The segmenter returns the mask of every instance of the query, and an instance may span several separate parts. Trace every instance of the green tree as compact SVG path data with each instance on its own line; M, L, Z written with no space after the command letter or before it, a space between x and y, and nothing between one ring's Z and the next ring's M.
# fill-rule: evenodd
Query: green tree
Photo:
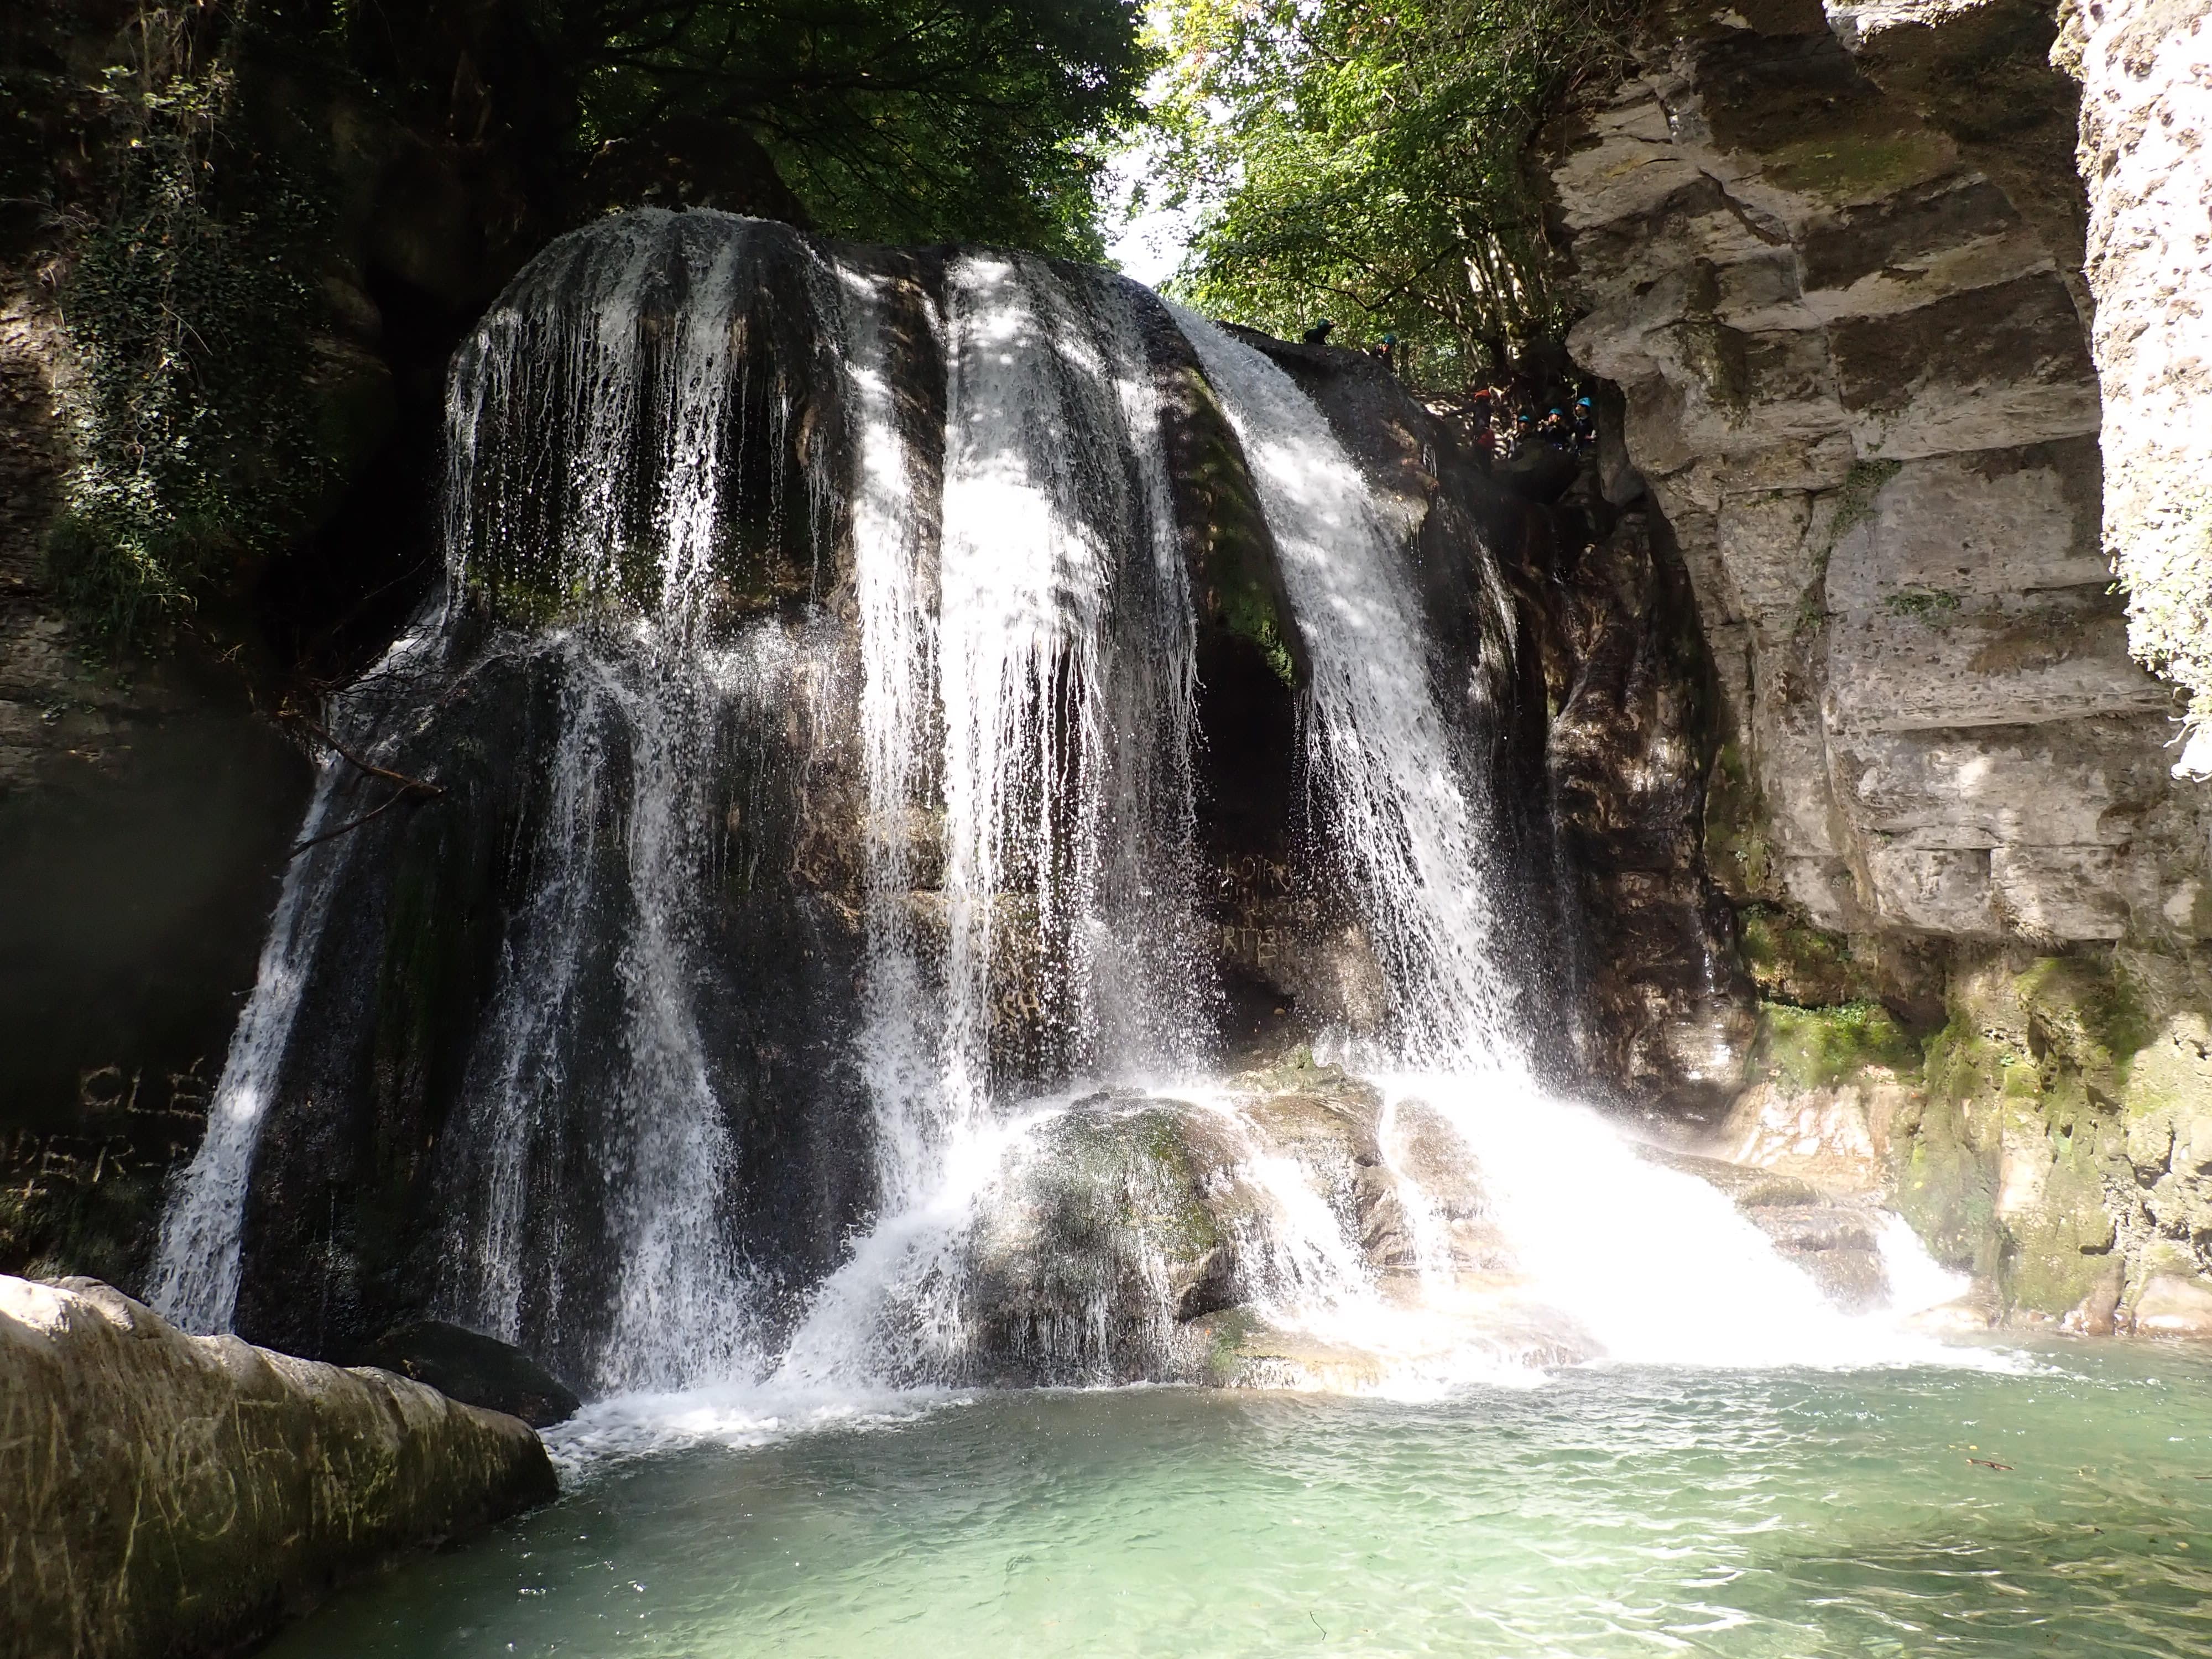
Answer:
M1106 136L1132 118L1149 60L1133 0L339 0L349 55L371 79L442 100L458 82L479 81L502 108L520 112L578 161L602 143L638 135L678 118L725 121L758 142L819 227L840 234L890 240L983 240L1096 258L1100 247L1092 187Z
M1632 9L1620 0L1166 0L1159 32L1170 66L1150 118L1164 149L1154 196L1197 211L1198 233L1174 287L1190 303L1283 333L1327 313L1357 337L1395 331L1406 342L1418 378L1449 385L1484 367L1507 340L1556 335L1568 320L1528 161L1529 144L1566 92L1616 60Z

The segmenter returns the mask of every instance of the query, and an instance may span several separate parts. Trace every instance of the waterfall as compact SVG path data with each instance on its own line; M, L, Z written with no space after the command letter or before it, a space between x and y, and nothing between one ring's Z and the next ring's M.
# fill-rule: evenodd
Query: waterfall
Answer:
M287 1252L344 1264L338 1306L359 1337L396 1312L434 1312L528 1348L601 1394L734 1383L817 1389L987 1379L1082 1382L1212 1376L1255 1328L1277 1342L1243 1376L1308 1382L1357 1352L1431 1382L1587 1357L1758 1359L1837 1352L1863 1340L1713 1188L1639 1158L1595 1115L1538 1090L1506 923L1524 910L1492 811L1488 699L1453 713L1396 516L1315 402L1264 352L1113 276L1022 254L854 248L719 213L637 212L562 238L520 275L458 355L449 386L444 594L331 716L349 749L446 787L437 802L355 823L356 775L325 763L198 1155L173 1194L152 1294L194 1329L284 1319ZM1223 1076L1237 811L1207 768L1237 740L1200 668L1232 610L1208 550L1223 540L1279 587L1310 673L1297 690L1280 645L1246 697L1276 698L1308 799L1283 890L1320 896L1291 948L1369 952L1387 994L1380 1026L1298 1012L1378 1089L1309 1060ZM1711 1337L1714 1304L1759 1307L1762 1328ZM1258 521L1218 506L1243 488Z
M947 270L943 328L946 389L936 592L918 578L909 483L871 329L848 324L848 366L864 423L855 562L861 601L870 793L872 1012L868 1067L894 1158L884 1221L817 1302L783 1362L793 1376L923 1376L957 1344L956 1240L1008 1143L996 1118L1012 1073L1165 1069L1192 1060L1201 992L1193 949L1194 631L1170 495L1158 401L1127 284L1017 255L968 254ZM942 802L942 963L933 975L918 949L906 839L932 735ZM1047 1052L1009 1060L1010 1030Z
M1188 907L1175 876L1188 866L1191 626L1176 555L1158 415L1128 385L1143 352L1120 295L1080 292L1036 263L1005 256L963 256L948 274L946 453L942 506L939 699L944 713L945 886L948 915L945 1086L956 1114L970 1121L993 1093L992 1032L1009 997L1030 1024L1066 1046L1059 1069L1140 1068L1176 1054L1171 1011L1191 995L1187 962L1169 937L1150 961L1124 942Z
M185 1331L211 1334L230 1329L240 1285L240 1255L254 1158L264 1119L290 1048L333 898L349 867L354 844L344 838L349 815L380 810L362 804L360 772L335 751L324 758L258 961L255 983L232 1038L210 1104L207 1131L193 1159L171 1182L146 1293L148 1303ZM376 754L376 730L414 679L433 669L448 617L441 606L415 620L362 681L336 700L327 716L335 733L356 754Z
M1322 413L1279 367L1194 313L1176 312L1236 430L1264 503L1285 582L1312 656L1311 763L1328 799L1334 845L1358 890L1370 938L1382 961L1393 994L1394 1029L1387 1041L1403 1062L1496 1070L1521 1061L1510 1032L1512 977L1494 953L1498 929L1486 786L1457 766L1427 676L1419 607L1398 556L1397 537Z
M228 1330L237 1296L240 1244L253 1152L277 1067L291 1039L307 978L306 963L317 939L333 884L320 878L320 864L343 858L340 853L312 848L296 857L287 874L258 966L256 985L235 1030L211 1102L208 1127L199 1151L173 1185L163 1219L147 1301L179 1328L199 1334ZM301 839L311 842L327 827L343 764L333 755L320 768Z
M839 297L844 370L854 413L854 570L863 665L860 709L867 800L864 830L866 866L867 1009L863 1045L866 1074L879 1121L878 1176L885 1202L896 1208L920 1200L928 1183L944 1114L931 1014L941 1000L915 896L923 872L919 842L927 836L933 770L928 763L938 726L934 690L939 659L936 520L923 507L931 483L904 428L883 323L882 277L843 270Z

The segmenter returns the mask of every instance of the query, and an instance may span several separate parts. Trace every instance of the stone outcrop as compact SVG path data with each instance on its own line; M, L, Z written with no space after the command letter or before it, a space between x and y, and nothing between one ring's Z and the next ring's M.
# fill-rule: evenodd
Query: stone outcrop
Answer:
M545 1428L567 1420L580 1408L579 1395L531 1358L508 1344L447 1322L422 1318L388 1330L358 1357L356 1361L427 1384L454 1401L521 1419L533 1428Z
M2204 471L2186 404L2202 355L2190 295L2203 258L2185 226L2204 78L2200 7L2088 7L2059 21L2032 0L1879 1L1675 16L1631 77L1577 112L1551 175L1589 308L1570 339L1577 360L1620 387L1621 449L1604 474L1608 495L1648 501L1682 550L1717 681L1717 752L1704 799L1706 866L1734 903L1742 963L1765 1003L1732 1117L1705 1149L1747 1164L1890 1194L1948 1265L1975 1272L1991 1311L2094 1329L2182 1330L2191 1286L2206 1273L2190 1126L2212 1103L2201 1061L2212 915L2204 793L2170 774L2182 696L2139 660L2195 689L2178 639L2202 640L2185 586L2205 564L2171 497ZM2135 571L2165 571L2165 645ZM2135 590L2132 619L2111 587L2110 552ZM2081 179L2070 153L2079 105Z
M1570 338L1577 360L1623 389L1626 448L1680 544L1722 685L1725 741L1758 796L1759 835L1735 841L1714 872L1741 896L1785 899L1826 929L2051 940L2197 939L2205 887L2202 803L2165 779L2174 693L2132 662L2099 541L2098 386L2060 249L1940 127L1866 76L1813 4L1710 26L1594 108L1553 175L1590 308Z
M930 1380L1029 1385L1172 1380L1231 1386L1354 1388L1415 1356L1376 1353L1338 1334L1281 1326L1280 1310L1303 1304L1326 1307L1333 1294L1410 1302L1449 1282L1450 1306L1422 1331L1437 1354L1477 1352L1509 1362L1573 1363L1598 1351L1589 1334L1532 1296L1489 1214L1477 1158L1439 1114L1413 1101L1388 1112L1372 1085L1298 1055L1282 1065L1236 1077L1225 1096L1203 1103L1109 1092L1079 1102L1015 1146L991 1198L957 1242L965 1345Z
M234 1338L186 1337L132 1299L88 1279L45 1284L0 1277L0 1654L36 1659L56 1656L208 1655L239 1651L343 1581L399 1551L456 1537L556 1494L544 1448L522 1422L453 1403L428 1387L377 1370L344 1370L255 1348Z
M2205 149L2212 141L2212 8L2197 0L2069 0L2052 59L2081 82L2078 169L2087 187L2087 282L2098 307L2092 343L2103 397L2104 539L2128 599L2131 641L2137 657L2176 678L2191 695L2191 738L2178 767L2194 780L2212 776L2212 434L2203 416L2212 386L2212 251L2204 234Z

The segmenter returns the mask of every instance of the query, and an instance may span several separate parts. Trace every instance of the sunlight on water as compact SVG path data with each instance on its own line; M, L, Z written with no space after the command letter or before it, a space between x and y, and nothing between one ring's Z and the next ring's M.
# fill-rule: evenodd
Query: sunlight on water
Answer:
M555 1508L344 1599L271 1650L284 1659L496 1655L812 1656L1408 1654L1589 1659L1670 1652L1742 1659L1829 1659L1829 1656L2201 1655L2212 1648L2212 1377L2203 1358L2135 1345L2056 1348L1999 1372L1919 1367L1854 1372L1611 1370L1567 1372L1537 1390L1469 1389L1428 1404L1158 1389L888 1399L811 1414L803 1401L696 1398L688 1408L710 1444L640 1458L602 1411L567 1435L571 1494Z

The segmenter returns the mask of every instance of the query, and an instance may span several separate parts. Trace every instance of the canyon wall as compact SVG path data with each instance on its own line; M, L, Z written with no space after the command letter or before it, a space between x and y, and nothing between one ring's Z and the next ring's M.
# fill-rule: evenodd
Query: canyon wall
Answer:
M1862 1156L1887 1164L1909 1210L1952 1261L1976 1268L1999 1306L2033 1315L2070 1311L2114 1274L2131 1303L2165 1240L2202 1272L2194 1226L2160 1190L2198 1182L2197 1165L2172 1149L2174 1121L2212 1121L2201 943L2212 930L2204 793L2171 775L2185 696L2130 656L2126 603L2113 592L2106 535L2135 510L2108 489L2109 470L2142 465L2118 432L2186 430L2173 401L2143 404L2136 386L2185 349L2097 308L2136 304L2139 248L2094 169L2086 202L2070 167L2075 88L2047 62L2056 24L2037 8L1783 5L1683 20L1620 86L1580 107L1551 175L1588 309L1569 340L1575 358L1622 393L1620 496L1646 489L1682 551L1717 678L1718 748L1704 808L1708 871L1735 905L1746 962L1768 1004L1736 1129L1747 1146L1802 1115L1797 1158L1826 1156L1839 1093ZM2112 144L2093 75L2084 163Z

